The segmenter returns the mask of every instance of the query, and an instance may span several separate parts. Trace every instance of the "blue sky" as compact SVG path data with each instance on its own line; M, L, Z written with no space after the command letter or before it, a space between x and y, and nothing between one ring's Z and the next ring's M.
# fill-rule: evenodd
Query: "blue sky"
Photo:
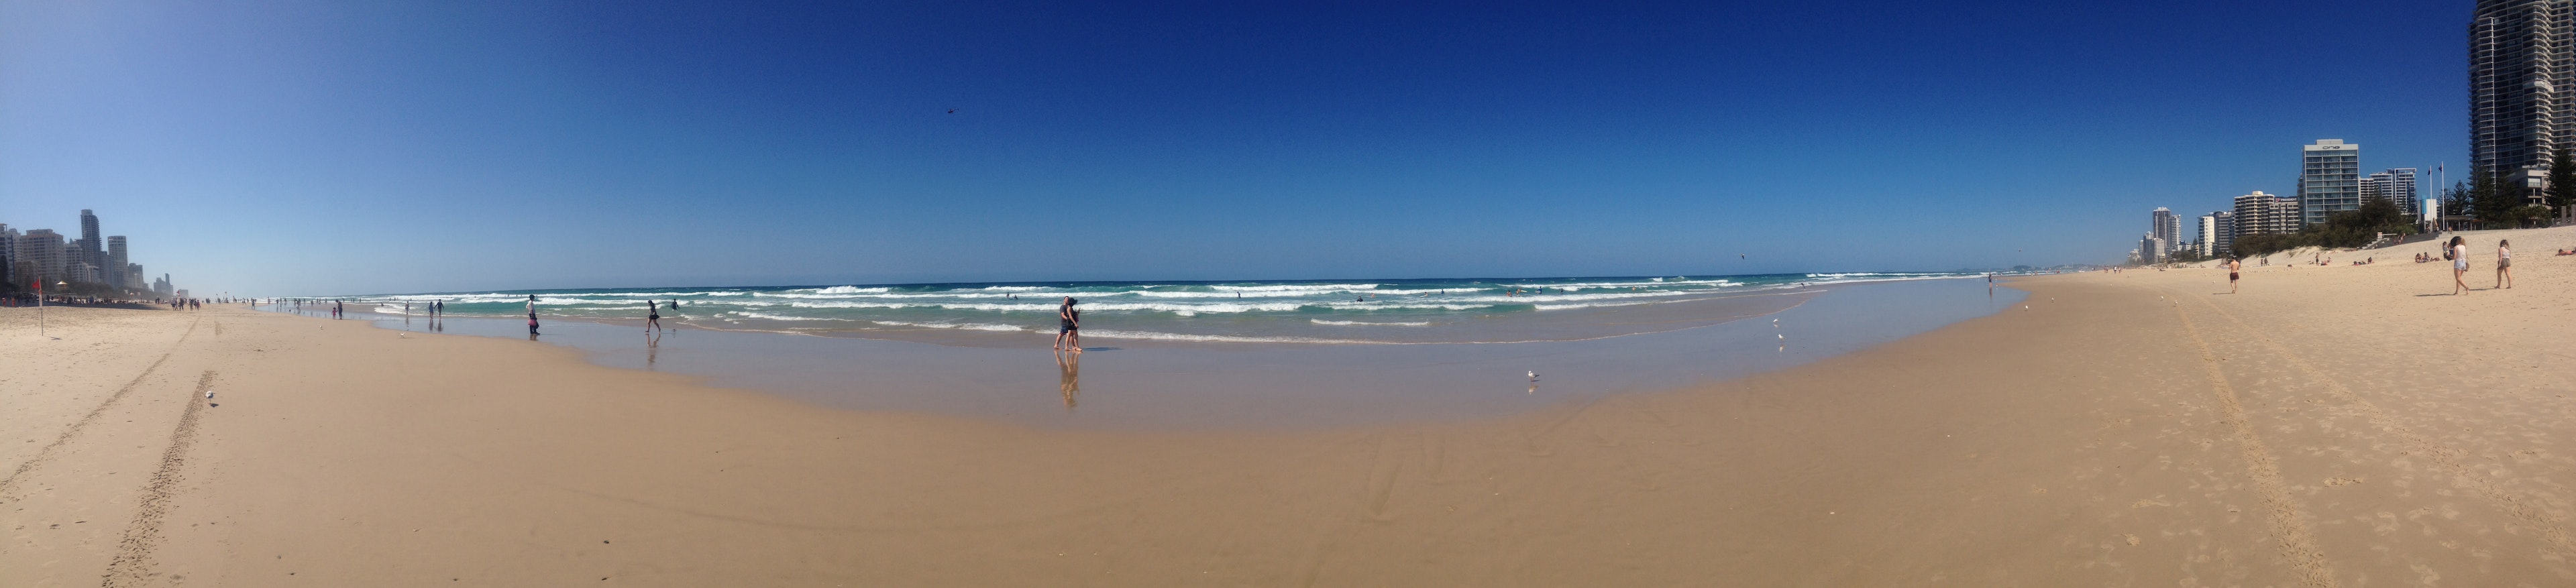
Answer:
M308 294L568 287L1055 280L1644 275L1951 268L2120 261L2157 205L2202 214L2247 191L2290 192L2302 143L2335 137L2361 144L2366 171L2465 159L2464 2L1855 3L1459 4L1182 2L1092 7L1081 3L219 2L0 2L0 223L76 233L78 209L97 209L111 233L131 236L135 260L201 293Z

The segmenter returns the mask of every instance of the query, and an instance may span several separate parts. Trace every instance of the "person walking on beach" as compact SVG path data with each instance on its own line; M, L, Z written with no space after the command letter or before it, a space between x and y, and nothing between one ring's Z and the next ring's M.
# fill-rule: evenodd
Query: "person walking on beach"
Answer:
M658 323L659 317L659 302L648 300L647 304L648 312L647 326L646 329L648 332L662 328Z
M2512 282L2509 269L2512 260L2509 245L2509 240L2500 240L2498 248L2497 283L2497 288L2512 288Z
M1059 309L1060 327L1054 348L1059 351L1069 350L1075 353L1081 353L1081 348L1079 342L1079 311L1074 308L1078 301L1071 297L1065 297Z
M528 325L529 333L532 338L538 334L539 328L539 323L535 307L536 299L536 295L529 295L526 305L528 320Z
M2465 286L2464 275L2468 268L2468 262L2466 258L2467 250L2464 237L2455 236L2449 243L2445 254L2451 258L2455 279L2455 290L2454 295L2461 295L2470 290Z
M2240 260L2235 258L2229 258L2227 265L2228 270L2229 268L2230 293L2235 294L2238 290L2238 284L2240 276L2241 264Z

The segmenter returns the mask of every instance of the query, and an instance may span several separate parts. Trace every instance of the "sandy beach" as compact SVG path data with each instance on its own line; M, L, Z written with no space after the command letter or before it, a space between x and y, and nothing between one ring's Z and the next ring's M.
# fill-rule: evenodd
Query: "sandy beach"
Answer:
M2447 265L2406 263L2412 248L2335 255L2374 266L2255 267L2232 296L2222 269L2146 270L2018 278L2027 306L1794 368L1667 391L1623 394L1490 419L1257 433L1055 430L964 418L829 409L757 392L708 387L687 377L591 365L575 350L520 340L394 332L365 324L210 307L198 312L53 308L39 337L33 309L0 309L0 586L560 586L583 582L670 586L1317 585L2549 586L2576 582L2576 371L2559 345L2576 318L2576 258L2549 256L2565 229L2472 235L2474 293L2453 297ZM2490 290L2494 235L2520 239L2516 289Z

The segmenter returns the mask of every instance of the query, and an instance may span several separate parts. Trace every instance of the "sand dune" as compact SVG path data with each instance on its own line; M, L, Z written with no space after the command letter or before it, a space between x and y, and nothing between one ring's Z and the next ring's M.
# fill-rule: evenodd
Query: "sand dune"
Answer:
M579 582L667 585L2305 585L2561 585L2574 581L2576 376L2563 336L2576 322L2576 265L2538 236L2518 253L2518 288L2449 296L2448 269L2381 252L2376 266L2254 268L2233 296L2221 270L2132 271L2028 278L2029 306L1791 370L1490 420L1261 434L1056 431L939 417L830 410L665 375L592 366L568 350L525 341L397 334L346 322L221 310L186 312L69 309L51 313L56 340L37 337L25 309L0 309L0 585L564 585Z

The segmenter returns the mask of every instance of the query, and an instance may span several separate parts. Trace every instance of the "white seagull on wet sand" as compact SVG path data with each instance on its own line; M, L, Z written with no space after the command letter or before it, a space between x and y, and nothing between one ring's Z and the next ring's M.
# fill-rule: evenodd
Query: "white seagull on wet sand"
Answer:
M1528 371L1527 374L1531 382L1535 382L1539 380L1539 375L1534 371Z

